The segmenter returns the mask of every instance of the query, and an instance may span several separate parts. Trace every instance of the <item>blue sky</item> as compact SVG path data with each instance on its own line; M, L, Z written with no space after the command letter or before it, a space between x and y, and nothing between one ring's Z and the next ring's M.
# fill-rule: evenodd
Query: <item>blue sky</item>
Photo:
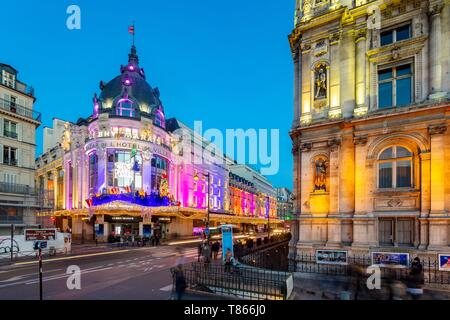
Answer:
M99 92L99 80L108 81L119 74L120 64L126 64L131 41L127 28L134 20L136 27L136 44L141 64L151 85L159 87L167 118L175 116L193 128L194 120L202 120L204 129L263 128L280 130L280 170L277 175L268 177L274 185L292 187L292 168L291 143L288 134L293 115L293 75L292 60L287 36L292 30L295 1L245 0L212 1L208 0L137 0L133 1L101 0L43 1L24 0L20 1L3 1L2 6L2 35L0 50L0 61L11 65L19 70L19 80L34 86L37 99L35 108L43 114L43 123L37 134L38 154L42 152L42 126L50 126L53 117L73 121L92 114L92 95ZM74 3L81 8L81 30L67 30L66 25L66 8Z

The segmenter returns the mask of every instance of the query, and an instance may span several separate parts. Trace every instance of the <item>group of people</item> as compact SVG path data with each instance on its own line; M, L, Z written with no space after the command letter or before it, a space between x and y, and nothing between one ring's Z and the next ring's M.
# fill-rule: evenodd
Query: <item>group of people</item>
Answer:
M198 245L198 262L200 262L202 257L204 263L210 263L212 258L212 260L217 260L218 255L221 248L220 242L216 241L210 246L207 240Z

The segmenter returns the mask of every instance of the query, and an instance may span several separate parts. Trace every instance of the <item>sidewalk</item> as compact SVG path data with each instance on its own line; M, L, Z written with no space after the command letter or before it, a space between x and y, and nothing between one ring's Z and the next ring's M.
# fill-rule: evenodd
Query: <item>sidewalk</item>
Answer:
M333 276L321 274L301 273L294 273L294 286L292 300L385 300L391 299L396 300L411 300L412 298L406 291L406 285L399 281L395 281L391 284L382 281L381 289L368 290L365 281L367 279L361 279L359 289L357 289L356 278L352 278L341 276ZM424 285L424 293L419 300L450 300L450 286L447 288L435 288L431 285Z

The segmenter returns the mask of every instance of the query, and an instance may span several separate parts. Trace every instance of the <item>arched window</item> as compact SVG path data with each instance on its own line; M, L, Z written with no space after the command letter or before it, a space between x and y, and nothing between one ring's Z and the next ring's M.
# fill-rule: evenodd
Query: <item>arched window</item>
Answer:
M412 172L413 168L412 164L413 162L413 154L407 148L400 146L392 146L382 151L379 156L378 161L378 188L408 188L413 186L413 176Z
M130 117L134 117L135 113L135 109L131 100L127 99L122 99L118 101L116 109L116 115L119 116Z
M165 128L165 124L164 115L159 111L158 111L155 113L154 124L162 128Z

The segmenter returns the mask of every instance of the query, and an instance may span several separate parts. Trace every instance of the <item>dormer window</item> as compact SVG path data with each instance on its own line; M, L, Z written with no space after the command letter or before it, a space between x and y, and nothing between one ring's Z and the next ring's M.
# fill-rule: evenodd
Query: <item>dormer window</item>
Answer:
M164 116L161 111L158 111L155 113L154 124L162 128L165 128L165 123Z
M14 88L15 88L15 75L8 72L4 70L3 69L2 76L2 84L9 87Z
M127 99L121 99L117 104L116 110L116 114L117 116L130 117L134 117L135 113L135 109L131 100Z

